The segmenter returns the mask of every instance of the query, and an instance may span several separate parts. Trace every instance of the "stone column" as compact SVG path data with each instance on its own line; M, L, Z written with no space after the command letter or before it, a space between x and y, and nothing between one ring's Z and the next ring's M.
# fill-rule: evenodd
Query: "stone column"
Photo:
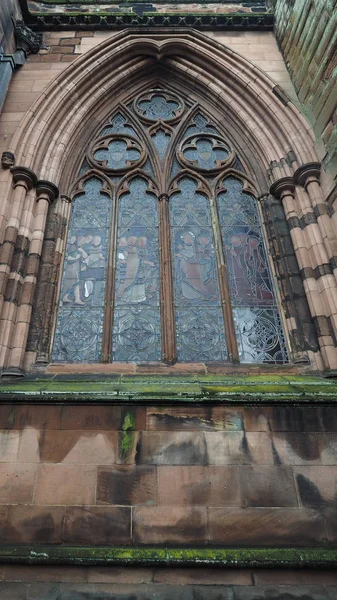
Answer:
M50 363L50 345L57 307L56 302L62 276L61 267L65 249L66 234L71 212L71 199L67 196L62 194L58 199L53 208L49 213L46 227L45 240L41 260L39 275L35 297L32 318L27 347L26 359L25 363L28 368L35 362L44 365Z
M15 317L15 313L18 300L18 296L21 285L20 260L13 263L14 252L16 248L19 230L28 192L35 186L37 177L31 170L24 167L12 167L12 172L14 187L11 194L10 210L9 217L6 223L4 234L3 242L0 249L0 353L0 369L3 367L5 358L7 354L9 346L10 334Z
M36 185L36 207L34 219L32 238L31 238L21 293L18 305L15 324L12 328L11 342L7 360L3 370L3 374L19 375L23 375L23 364L31 316L33 302L43 245L47 217L49 205L58 195L58 189L52 182L39 180Z
M317 280L312 267L313 264L312 259L313 255L312 246L310 241L302 228L303 224L298 216L298 212L295 200L295 185L293 177L284 177L273 184L270 189L271 194L281 199L290 230L290 233L303 282L311 314L315 328L319 344L324 367L326 369L337 369L337 344L332 325L329 319L326 315L326 306L322 298L322 288L324 288L326 282Z

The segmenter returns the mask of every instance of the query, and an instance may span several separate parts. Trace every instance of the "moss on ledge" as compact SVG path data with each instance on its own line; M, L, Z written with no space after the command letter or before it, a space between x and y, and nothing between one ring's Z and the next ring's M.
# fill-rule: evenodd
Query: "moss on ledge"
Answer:
M198 566L247 567L279 567L290 568L317 567L332 568L337 566L337 548L314 548L174 548L152 547L101 547L87 546L83 547L65 546L48 546L2 545L0 549L0 563L33 564L102 565L109 565L184 566Z
M114 375L108 376L96 375L81 375L30 377L21 379L1 380L0 387L0 402L75 402L85 403L100 402L119 403L125 401L133 403L142 402L159 403L163 402L234 403L306 403L326 402L335 403L337 399L337 384L335 380L321 377L288 375L270 375L238 376L196 374L187 376L169 375Z

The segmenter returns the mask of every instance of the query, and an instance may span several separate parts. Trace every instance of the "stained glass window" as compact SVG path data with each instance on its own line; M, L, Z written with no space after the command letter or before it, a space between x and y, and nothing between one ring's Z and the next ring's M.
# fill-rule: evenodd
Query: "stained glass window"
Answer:
M254 191L253 177L247 180L245 164L216 120L198 105L170 90L155 88L142 93L117 106L114 112L100 127L83 158L78 180L74 183L72 209L66 246L52 360L71 362L200 362L287 363L289 358L275 286Z

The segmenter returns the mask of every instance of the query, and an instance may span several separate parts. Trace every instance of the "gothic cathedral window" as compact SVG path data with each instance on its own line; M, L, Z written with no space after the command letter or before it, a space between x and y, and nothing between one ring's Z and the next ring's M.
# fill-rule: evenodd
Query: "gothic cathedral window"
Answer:
M72 209L62 277L53 353L53 362L99 362L122 361L149 362L204 362L287 363L288 354L270 266L264 242L259 211L251 179L246 175L244 166L218 126L203 109L168 90L152 89L118 107L90 144L72 193Z

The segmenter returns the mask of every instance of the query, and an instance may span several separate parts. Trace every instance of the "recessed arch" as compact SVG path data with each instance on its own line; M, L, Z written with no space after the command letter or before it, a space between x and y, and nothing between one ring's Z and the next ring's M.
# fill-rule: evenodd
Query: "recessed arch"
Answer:
M252 153L259 168L254 169L262 192L267 190L266 170L276 163L274 179L290 175L304 163L317 160L313 137L304 118L290 100L286 105L273 93L275 85L267 75L243 57L199 32L193 31L181 32L166 39L163 34L151 33L145 35L126 30L108 39L86 54L80 57L54 80L41 95L26 115L13 138L10 150L16 154L18 164L34 169L41 178L51 180L62 188L75 148L87 143L88 133L109 111L109 103L120 95L125 95L131 86L141 92L145 77L148 85L148 73L159 74L175 82L191 97L206 97L208 102L226 125L230 124L232 129ZM290 151L294 154L291 168L284 159Z

